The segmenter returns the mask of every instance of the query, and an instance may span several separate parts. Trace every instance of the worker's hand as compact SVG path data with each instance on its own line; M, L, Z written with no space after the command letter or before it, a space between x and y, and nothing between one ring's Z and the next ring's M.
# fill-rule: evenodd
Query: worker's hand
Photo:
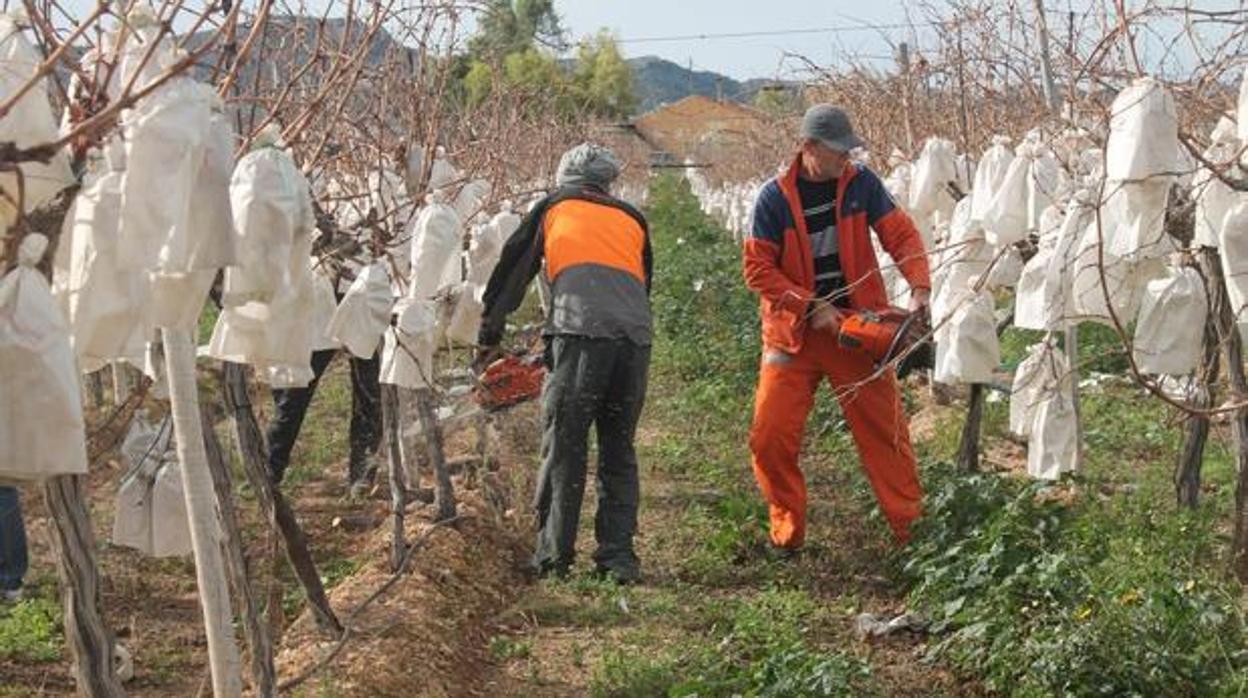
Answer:
M930 297L931 293L930 289L924 288L912 289L909 307L910 311L914 312L930 306Z
M813 330L820 331L828 331L835 333L838 331L842 320L842 312L832 304L825 301L814 301L814 307L810 319L810 325Z
M471 366L472 371L479 376L483 371L503 355L502 349L496 345L479 346Z

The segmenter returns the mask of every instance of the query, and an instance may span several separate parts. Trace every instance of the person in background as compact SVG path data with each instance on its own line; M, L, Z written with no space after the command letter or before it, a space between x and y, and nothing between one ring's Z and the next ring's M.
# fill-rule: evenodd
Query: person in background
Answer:
M539 528L532 568L540 575L567 576L574 561L580 511L586 482L589 429L596 428L598 448L596 537L597 549L593 557L598 573L625 584L640 581L640 564L634 548L639 499L639 473L633 439L646 394L652 330L649 296L652 260L647 222L639 211L607 193L621 168L612 151L586 142L563 154L556 175L557 190L537 203L505 245L501 259L487 285L475 367L479 371L498 357L506 317L522 303L528 286L545 263L545 278L550 284L545 340L548 371L543 392L543 454L535 498Z
M372 485L378 466L376 458L382 436L380 394L380 352L365 360L345 352L347 356L351 385L352 407L349 430L349 451L347 481L349 495L354 498L362 497ZM274 483L281 483L289 464L291 453L321 377L338 353L340 349L325 349L312 352L311 362L314 378L306 388L273 389L274 414L268 426L267 438L269 472ZM339 302L354 278L355 272L367 265L357 259L366 247L337 227L333 215L317 206L317 249L336 261L346 260L350 263L339 268L335 295Z
M27 540L18 491L14 486L0 486L0 600L7 602L15 602L21 599L23 592L23 582L28 566Z
M898 542L908 541L910 524L919 516L922 495L906 418L893 370L877 376L870 355L839 346L837 335L842 319L849 313L887 308L889 302L870 238L872 228L912 288L911 311L918 311L928 304L931 286L929 264L920 234L907 214L897 207L877 176L867 166L850 161L849 152L864 143L853 131L848 114L835 106L823 104L809 108L802 120L800 149L788 170L764 184L754 205L752 230L744 244L745 285L760 295L763 347L753 420L749 435L753 472L769 507L771 544L787 555L802 548L805 539L807 495L805 479L798 463L803 434L818 384L826 378L837 395L863 467Z

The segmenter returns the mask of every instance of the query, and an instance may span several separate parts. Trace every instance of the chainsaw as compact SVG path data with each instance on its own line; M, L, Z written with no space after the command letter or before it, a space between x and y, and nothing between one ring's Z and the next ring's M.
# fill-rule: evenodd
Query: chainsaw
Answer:
M909 312L893 306L880 310L861 310L850 314L842 320L838 332L838 344L843 347L864 352L871 356L877 368L901 359L896 367L898 378L903 378L911 371L917 368L932 368L934 364L934 352L930 337L930 324L925 311Z
M477 404L487 411L496 411L532 400L540 396L546 372L542 353L533 354L509 354L489 364L477 379L474 394Z

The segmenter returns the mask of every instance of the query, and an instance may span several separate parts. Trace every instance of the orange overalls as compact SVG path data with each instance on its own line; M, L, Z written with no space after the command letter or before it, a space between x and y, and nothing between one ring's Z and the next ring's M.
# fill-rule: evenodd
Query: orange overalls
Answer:
M898 542L908 541L910 523L920 515L922 495L913 451L895 377L890 370L870 382L860 383L874 371L871 359L864 353L839 347L832 333L809 330L805 319L815 293L813 258L796 185L798 166L796 159L787 172L764 185L755 204L753 227L744 247L744 272L747 286L760 294L764 347L750 439L753 471L770 508L771 543L788 549L802 546L805 534L807 494L805 479L798 465L802 437L818 383L826 376L837 396L856 444L860 460ZM874 228L884 249L890 253L912 288L930 288L930 271L920 235L905 212L896 206L876 175L862 165L850 164L839 178L837 198L840 259L852 309L881 309L889 304L870 238L870 228Z

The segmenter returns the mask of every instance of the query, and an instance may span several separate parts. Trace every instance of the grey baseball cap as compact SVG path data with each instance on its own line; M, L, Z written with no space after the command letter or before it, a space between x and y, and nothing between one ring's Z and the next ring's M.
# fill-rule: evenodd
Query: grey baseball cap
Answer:
M801 124L801 136L806 139L818 140L829 148L845 152L866 145L854 132L848 114L841 108L828 104L819 104L811 107L806 111Z

